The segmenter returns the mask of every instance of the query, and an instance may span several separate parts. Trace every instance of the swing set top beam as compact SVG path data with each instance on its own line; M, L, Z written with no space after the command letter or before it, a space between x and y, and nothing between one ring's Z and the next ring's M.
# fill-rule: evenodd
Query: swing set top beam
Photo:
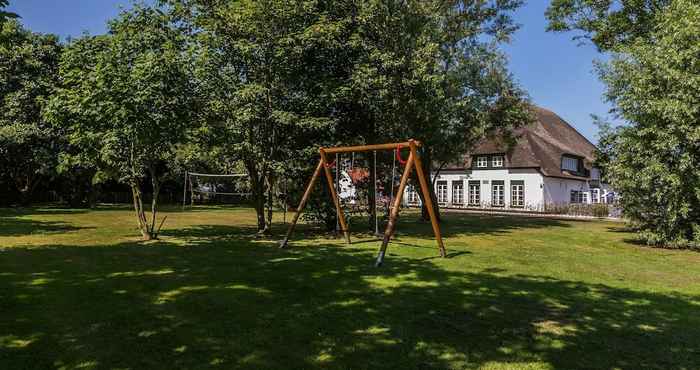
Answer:
M416 147L420 147L422 144L418 141L412 139L405 142L396 143L392 143L369 145L350 146L336 147L332 147L320 148L320 152L321 151L327 154L345 153L352 152L364 152L382 150L391 150L401 148L409 148L412 142Z

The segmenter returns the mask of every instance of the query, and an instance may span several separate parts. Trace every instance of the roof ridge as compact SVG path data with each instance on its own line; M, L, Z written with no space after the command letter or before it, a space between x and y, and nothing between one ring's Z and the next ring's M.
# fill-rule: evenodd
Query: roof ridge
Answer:
M583 139L589 144L594 147L598 147L594 144L575 127L570 123L564 119L559 115L553 111L549 109L539 106L535 106L535 108L539 109L554 116L560 121L564 123L567 127L574 131L577 135Z

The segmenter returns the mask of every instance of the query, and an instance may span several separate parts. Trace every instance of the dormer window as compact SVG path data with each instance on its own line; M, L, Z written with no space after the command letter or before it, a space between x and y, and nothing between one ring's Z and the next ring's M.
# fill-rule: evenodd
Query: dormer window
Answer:
M484 168L488 167L488 157L484 156L480 156L476 158L476 167L479 168Z
M580 165L581 159L579 158L574 157L570 156L563 156L562 159L562 170L570 171L575 173L580 171L581 166Z
M491 159L492 167L503 167L504 163L504 156L502 155L494 155Z

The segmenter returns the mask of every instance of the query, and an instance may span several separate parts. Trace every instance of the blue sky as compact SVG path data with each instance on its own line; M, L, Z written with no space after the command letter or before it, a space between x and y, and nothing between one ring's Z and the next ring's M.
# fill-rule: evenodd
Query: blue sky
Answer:
M543 0L529 0L525 6L516 12L515 19L522 27L515 35L513 42L503 48L509 59L510 69L517 80L529 93L534 103L557 113L595 143L597 130L589 115L595 114L606 117L610 106L602 100L604 87L597 78L594 72L593 60L603 58L591 45L578 46L576 42L571 40L571 34L556 34L544 32L547 24L543 14L549 1ZM62 37L77 36L84 32L95 34L105 33L106 21L118 14L120 6L129 5L130 0L10 0L9 10L16 12L22 17L22 23L33 31L58 34Z

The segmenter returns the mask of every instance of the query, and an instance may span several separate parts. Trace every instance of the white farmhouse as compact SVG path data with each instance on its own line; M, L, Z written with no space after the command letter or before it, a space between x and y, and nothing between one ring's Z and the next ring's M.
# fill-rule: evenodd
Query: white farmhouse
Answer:
M462 163L447 166L438 175L435 189L438 202L442 207L503 209L544 212L555 206L576 203L611 203L614 193L600 181L600 171L592 166L595 148L592 143L556 114L543 108L535 107L536 122L519 129L515 132L516 142L510 145L498 137L484 139L476 145L475 149L465 157ZM421 201L412 186L406 193L404 201L409 205L419 205Z

